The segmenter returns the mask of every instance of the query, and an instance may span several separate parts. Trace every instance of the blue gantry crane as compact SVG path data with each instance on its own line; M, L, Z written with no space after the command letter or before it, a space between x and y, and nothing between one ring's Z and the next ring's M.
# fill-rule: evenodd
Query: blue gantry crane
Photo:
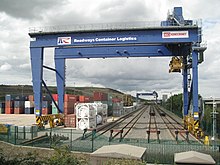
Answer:
M181 7L175 7L172 13L168 14L167 20L160 22L160 24L148 25L147 22L138 22L134 24L130 23L116 24L102 24L55 27L31 28L29 34L31 38L30 45L30 51L32 71L34 96L35 100L35 112L38 122L40 121L42 106L42 85L44 85L48 91L49 94L51 95L43 78L43 69L49 69L56 72L56 76L58 97L58 105L54 104L58 107L61 115L63 111L65 83L65 63L66 59L85 59L96 58L149 57L172 57L170 64L170 72L178 72L182 71L183 79L184 112L183 114L186 127L191 130L194 134L199 134L199 121L198 98L198 65L203 56L203 53L206 48L201 45L202 40L201 29L197 22L190 20L185 20L183 16ZM54 61L55 59L55 68L51 68L47 66L43 66L44 54L44 48L55 48ZM192 79L191 90L188 92L188 78L189 70L192 70ZM193 113L189 115L189 106L192 99Z
M155 97L156 101L157 104L158 93L155 91L152 92L140 92L136 93L136 104L138 102L139 96L151 96Z

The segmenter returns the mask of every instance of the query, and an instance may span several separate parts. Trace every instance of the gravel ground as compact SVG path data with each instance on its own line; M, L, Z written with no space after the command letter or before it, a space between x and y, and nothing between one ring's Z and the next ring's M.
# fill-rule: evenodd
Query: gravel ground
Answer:
M0 123L3 124L10 124L20 126L29 126L35 124L35 114L0 114Z

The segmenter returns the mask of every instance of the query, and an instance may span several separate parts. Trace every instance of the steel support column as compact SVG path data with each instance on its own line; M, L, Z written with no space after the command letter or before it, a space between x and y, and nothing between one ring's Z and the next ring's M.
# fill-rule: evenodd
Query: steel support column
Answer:
M30 51L31 61L33 82L34 99L35 101L35 112L36 116L41 116L42 104L42 86L43 68L43 48L31 48Z
M58 105L62 114L64 111L64 100L65 84L65 71L66 69L65 64L65 60L64 58L60 58L60 59L55 58L55 67L57 72L56 73L57 86L58 98ZM55 55L56 57L56 54Z
M188 76L187 61L187 56L183 56L183 103L184 107L182 108L184 108L183 115L184 116L188 115L188 102L189 104L188 97L189 97L188 92Z
M199 113L198 108L198 52L194 51L192 53L192 65L193 81L193 115L195 120L198 120L199 118L198 111Z

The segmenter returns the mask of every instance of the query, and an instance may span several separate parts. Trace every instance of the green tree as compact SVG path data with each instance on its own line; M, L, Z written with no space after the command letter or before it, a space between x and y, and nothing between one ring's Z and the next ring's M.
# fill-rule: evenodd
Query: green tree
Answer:
M165 108L170 111L171 111L177 115L182 118L182 111L183 107L182 94L176 94L172 96L166 101L165 106Z

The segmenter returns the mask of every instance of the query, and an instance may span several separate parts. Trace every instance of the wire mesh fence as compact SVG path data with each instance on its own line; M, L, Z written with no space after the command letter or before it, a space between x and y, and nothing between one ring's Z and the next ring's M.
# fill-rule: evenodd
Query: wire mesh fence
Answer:
M212 146L206 146L194 141L190 141L189 143L182 141L178 141L178 144L176 141L162 140L159 142L156 140L150 140L148 144L147 139L130 139L126 138L124 139L116 138L110 141L109 142L109 137L96 133L95 131L91 132L87 132L86 134L82 131L71 129L63 129L56 128L52 129L38 130L36 126L13 126L7 125L4 131L0 131L0 140L3 141L8 142L12 144L26 146L30 146L48 148L58 147L60 146L68 148L71 151L86 152L90 153L105 145L126 144L133 145L146 148L147 156L146 161L150 163L164 163L173 164L174 158L174 154L176 153L188 151L196 151L204 153L209 154L214 158L218 165L220 165L220 142L216 143L215 148Z

